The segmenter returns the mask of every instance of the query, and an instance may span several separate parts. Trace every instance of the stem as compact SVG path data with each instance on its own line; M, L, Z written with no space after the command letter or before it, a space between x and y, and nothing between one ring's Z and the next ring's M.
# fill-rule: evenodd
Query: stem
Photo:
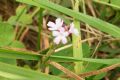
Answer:
M83 58L82 47L81 36L80 27L80 22L76 20L74 20L74 23L76 30L77 28L80 34L79 36L77 36L73 34L72 36L73 50L73 57L76 58L82 59ZM80 62L75 62L75 67L74 65L75 72L76 74L80 74L82 72L83 68L83 62L82 61ZM76 11L79 11L79 0L75 0L75 6L72 8Z
M16 20L15 20L14 24L18 22L19 22L21 16L25 13L26 7L26 5L22 10L17 16ZM20 29L20 30L16 36L16 40L18 40L24 28L23 25Z
M40 8L39 6L38 9L37 7L31 15L31 19L33 17L39 12Z
M86 1L82 0L82 5L83 13L86 14L86 9L85 2ZM91 33L87 32L86 37L87 39L90 38L90 34ZM89 31L89 27L88 29L89 25L88 24L84 24L86 25L86 30ZM91 41L88 41L89 46L91 46ZM88 3L89 3L89 2L88 1Z
M73 78L77 80L84 80L84 79L74 73L66 68L65 68L61 65L55 62L52 61L48 63L50 64L63 72Z
M41 42L40 38L41 40L41 34L42 28L43 18L42 13L43 15L43 10L44 9L40 8L38 20L39 21L38 30L38 39L37 46L37 50L40 50L40 44L41 46L40 40Z

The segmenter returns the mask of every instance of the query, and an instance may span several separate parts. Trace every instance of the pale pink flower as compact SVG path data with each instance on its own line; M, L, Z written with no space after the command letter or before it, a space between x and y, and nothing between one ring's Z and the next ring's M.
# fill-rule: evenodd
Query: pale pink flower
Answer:
M48 29L52 31L57 30L58 30L62 27L63 23L63 20L59 18L58 17L55 21L55 23L50 21L48 22L47 26L49 26L49 28Z
M67 36L70 34L66 31L64 30L66 29L62 28L58 31L53 31L52 34L55 38L54 39L54 43L59 44L61 42L64 44L68 43L67 42Z
M71 23L70 26L70 28L68 32L71 34L76 34L74 35L79 36L79 31L74 27L74 23Z
M55 44L59 44L61 42L64 44L68 43L67 42L67 38L69 35L70 34L76 34L74 35L79 36L79 31L75 28L73 23L71 23L69 29L68 29L66 25L63 25L63 20L59 18L58 17L55 21L55 23L50 21L49 21L47 25L49 28L48 29L52 31L52 35L56 38L54 38L54 42Z

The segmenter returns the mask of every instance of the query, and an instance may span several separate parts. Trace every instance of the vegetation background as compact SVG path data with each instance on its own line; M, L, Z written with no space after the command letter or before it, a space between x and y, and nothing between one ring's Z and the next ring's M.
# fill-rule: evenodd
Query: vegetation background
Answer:
M120 0L0 0L0 80L120 80ZM61 44L56 45L53 41L54 37L53 38L52 33L48 28L47 23L50 21L55 22L56 18L60 18L64 20L64 24L68 25L72 22L74 23L75 27L80 32L79 36L71 35L67 38L69 42L66 44Z

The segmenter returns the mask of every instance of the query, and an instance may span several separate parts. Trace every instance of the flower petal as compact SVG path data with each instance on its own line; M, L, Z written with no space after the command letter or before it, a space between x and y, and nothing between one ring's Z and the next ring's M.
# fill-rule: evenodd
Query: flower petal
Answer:
M62 37L62 43L65 44L67 43L67 38L66 37Z
M60 34L61 33L57 31L53 31L52 34L54 36L59 36Z
M65 28L61 27L60 26L59 30L62 34L65 30Z
M54 40L55 45L56 44L59 44L61 40L61 37L57 36L59 37L55 37Z
M72 22L70 25L69 33L73 33L74 31L74 24Z
M55 23L54 23L50 21L49 21L47 25L48 26L52 28L56 26Z
M69 31L68 33L67 31L63 33L63 36L67 37L69 35Z
M58 27L62 27L63 23L63 20L61 18L57 18L55 22L57 27L60 28Z
M69 33L76 34L74 35L79 36L79 32L75 27L74 29L74 24L72 22L70 25Z

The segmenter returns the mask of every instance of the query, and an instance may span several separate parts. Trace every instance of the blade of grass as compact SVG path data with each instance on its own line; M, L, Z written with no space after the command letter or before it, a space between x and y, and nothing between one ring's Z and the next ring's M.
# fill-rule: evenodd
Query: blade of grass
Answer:
M41 57L45 56L34 52L27 51L17 50L19 51L15 50L7 49L0 48L0 57L11 59L17 59L32 60L37 60L37 61L41 59L43 58ZM78 61L78 62L80 61L91 62L95 63L108 64L106 65L111 64L120 63L120 58L110 59L98 59L84 58L82 60L78 58L69 57L63 56L52 56L54 55L50 56L49 60L50 60L58 62L74 62Z
M114 5L115 4L110 4L106 2L98 0L93 0L93 2L105 5L118 9L120 9L120 6Z
M40 40L41 42L40 38L41 40L41 33L42 29L43 17L43 10L44 9L40 8L39 15L39 20L38 18L39 22L38 25L39 23L38 30L38 41L37 46L37 50L40 50L40 44L41 46Z
M10 79L15 80L65 80L67 79L60 78L55 76L47 75L43 73L30 70L29 70L15 66L8 64L0 62L0 76Z
M79 36L77 36L73 34L72 37L73 51L73 57L76 58L82 59L83 57L82 48L81 37L80 26L80 22L79 21L75 19L74 22L75 27L79 32L80 33ZM83 68L83 62L82 61L80 62L75 62L75 67L74 65L75 72L76 74L80 74L82 72ZM79 12L79 0L75 0L75 6L72 8L77 12Z

